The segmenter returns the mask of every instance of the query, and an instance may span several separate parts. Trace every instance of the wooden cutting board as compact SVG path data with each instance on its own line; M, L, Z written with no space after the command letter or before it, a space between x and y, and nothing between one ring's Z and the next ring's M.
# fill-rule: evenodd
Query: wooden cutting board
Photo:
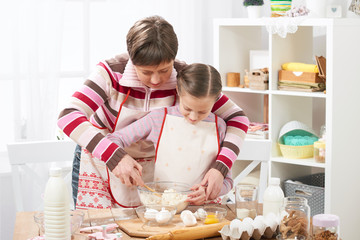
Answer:
M204 224L199 220L196 225L192 227L185 227L181 219L180 220L180 215L175 215L171 223L167 225L163 226L149 226L145 224L139 219L134 219L115 221L123 231L129 235L135 237L148 237L161 234L165 234L175 230L181 229L185 230L181 232L209 232L210 230L214 230L213 236L221 235L217 232L220 231L223 226L227 224L231 224L229 220L225 219L219 223L215 224Z

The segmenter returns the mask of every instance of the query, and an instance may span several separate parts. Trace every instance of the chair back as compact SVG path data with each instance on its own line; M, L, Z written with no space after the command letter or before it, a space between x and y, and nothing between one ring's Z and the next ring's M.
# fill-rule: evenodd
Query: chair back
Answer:
M54 165L62 168L64 177L68 185L69 196L71 196L71 178L72 162L76 145L76 142L65 140L56 140L52 141L43 141L21 142L11 143L7 144L8 155L12 171L12 176L13 190L15 199L16 211L29 211L42 210L43 202L42 194L44 193L46 184L49 177L49 168Z
M237 176L233 176L233 189L226 196L235 204L235 186L243 180L249 174L260 164L259 188L258 189L258 200L261 204L263 202L263 198L264 192L267 186L268 180L270 173L269 165L271 146L271 141L266 139L267 140L253 139L246 139L242 147L239 155L236 160L251 160L250 164L241 171Z

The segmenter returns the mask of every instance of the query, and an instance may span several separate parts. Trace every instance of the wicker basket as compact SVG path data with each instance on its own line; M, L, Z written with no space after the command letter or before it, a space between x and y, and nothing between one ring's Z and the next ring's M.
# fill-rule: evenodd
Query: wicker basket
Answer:
M312 158L313 156L314 149L313 145L300 146L296 146L284 145L279 143L281 154L282 152L283 157L288 158L295 159Z
M306 136L315 136L317 137L313 130L305 124L301 122L297 121L291 121L287 123L281 128L279 135L278 142L282 155L286 158L295 159L312 158L313 156L314 149L313 144L311 145L299 146L285 145L284 142L284 136L288 135L297 136L295 135Z

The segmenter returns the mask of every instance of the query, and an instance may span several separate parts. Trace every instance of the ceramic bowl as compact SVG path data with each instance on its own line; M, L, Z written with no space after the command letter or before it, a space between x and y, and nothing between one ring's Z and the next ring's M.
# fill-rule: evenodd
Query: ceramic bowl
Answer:
M154 193L146 188L138 186L138 190L140 198L142 204L146 206L156 204L156 205L171 206L176 206L177 212L178 214L187 207L189 203L184 201L187 199L187 195L192 192L190 189L191 186L185 183L166 181L160 181L156 182L149 182L145 184L156 191Z
M77 210L72 210L74 211L70 211L71 230L71 234L74 234L81 226L83 222L84 218L84 212ZM40 233L43 234L45 233L44 220L44 214L41 210L40 212L36 212L34 215L34 220L37 224L40 230Z
M173 218L176 213L176 207L174 206L169 206L159 205L153 204L155 205L151 205L145 206L143 205L138 207L135 209L138 216L141 220L143 222L147 224L152 226L167 225L171 222Z

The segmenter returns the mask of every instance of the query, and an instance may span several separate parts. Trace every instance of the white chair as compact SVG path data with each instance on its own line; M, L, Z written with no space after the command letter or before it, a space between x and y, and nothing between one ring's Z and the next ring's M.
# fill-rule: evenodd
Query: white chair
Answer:
M53 141L19 142L7 144L8 155L12 171L12 178L16 209L18 211L27 211L42 210L40 209L35 209L34 205L42 205L42 193L44 192L46 183L48 179L48 172L51 165L62 167L64 176L68 185L69 194L71 197L71 178L72 162L76 143L72 141L58 140Z
M246 139L241 149L241 151L237 159L238 160L251 160L251 163L244 169L233 179L234 183L234 189L227 194L228 198L235 204L235 195L234 190L236 185L240 182L256 167L260 164L260 173L258 193L258 200L261 204L263 202L263 198L264 192L267 186L269 174L270 168L269 170L269 165L271 145L271 140Z

